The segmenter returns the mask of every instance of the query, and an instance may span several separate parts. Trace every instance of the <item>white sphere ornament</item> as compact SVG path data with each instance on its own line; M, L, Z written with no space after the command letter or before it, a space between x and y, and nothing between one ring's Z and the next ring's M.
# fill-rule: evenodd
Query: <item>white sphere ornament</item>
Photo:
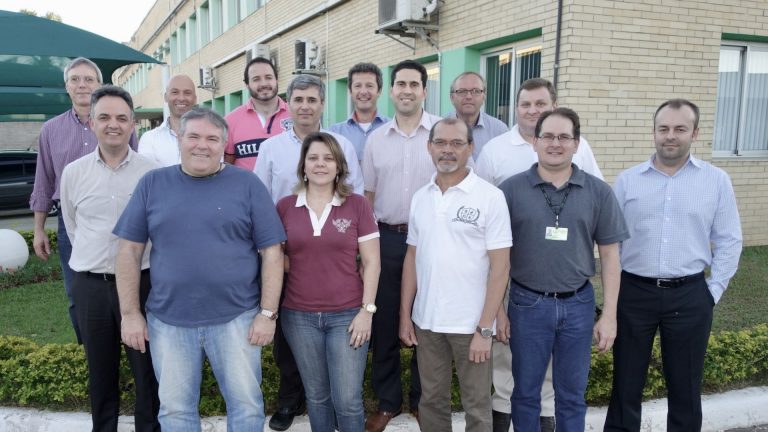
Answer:
M8 229L0 229L0 273L11 272L19 270L26 264L29 257L29 250L26 242L22 236L16 231Z

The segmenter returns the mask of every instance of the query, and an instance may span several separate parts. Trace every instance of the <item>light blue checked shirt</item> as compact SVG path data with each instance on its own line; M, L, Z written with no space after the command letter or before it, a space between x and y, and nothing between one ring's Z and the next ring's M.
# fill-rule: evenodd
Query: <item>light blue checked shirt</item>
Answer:
M481 111L476 124L472 128L474 144L473 157L477 161L481 151L488 141L509 131L509 129L506 124L482 111ZM444 116L444 118L458 118L456 112L452 111Z
M390 120L388 117L377 114L371 123L370 127L366 132L359 124L353 114L345 121L331 125L328 129L329 130L345 137L354 145L358 159L358 161L362 161L366 142L369 135L376 129Z
M707 283L714 299L717 303L737 269L742 246L742 233L735 196L729 176L721 169L691 156L684 166L670 177L653 166L654 155L650 160L622 172L617 178L614 190L624 214L631 236L621 244L621 262L623 270L642 276L655 278L678 277L699 273L709 266L712 271Z

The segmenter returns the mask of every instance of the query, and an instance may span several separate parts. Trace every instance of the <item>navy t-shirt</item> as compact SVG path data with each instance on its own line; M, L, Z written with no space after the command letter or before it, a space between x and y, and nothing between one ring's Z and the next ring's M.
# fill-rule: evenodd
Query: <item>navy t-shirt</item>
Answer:
M152 288L145 308L163 322L174 326L192 327L222 324L257 306L260 302L259 267L258 250L284 241L286 236L272 200L262 182L252 173L229 166L214 176L202 178L187 176L178 165L151 171L140 180L126 208L113 232L117 236L135 242L151 241L150 263Z

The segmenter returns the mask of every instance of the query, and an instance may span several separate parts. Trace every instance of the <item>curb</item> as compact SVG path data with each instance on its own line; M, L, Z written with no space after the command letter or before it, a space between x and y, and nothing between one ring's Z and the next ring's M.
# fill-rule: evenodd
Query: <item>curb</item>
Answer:
M727 429L748 427L768 423L768 387L752 387L719 394L703 396L703 419L702 431L722 431ZM90 416L86 413L63 413L24 408L12 408L0 407L0 432L87 432L91 430ZM666 398L643 402L643 420L641 428L643 432L666 431ZM589 407L586 419L585 431L598 431L602 430L607 407ZM403 414L392 420L386 430L392 432L418 431L419 429L414 418L409 414ZM226 432L226 417L209 417L202 419L202 432ZM305 414L296 418L289 432L310 432L309 419ZM134 432L133 417L121 416L117 432ZM463 430L465 426L463 413L453 413L453 430ZM264 431L271 431L267 426Z

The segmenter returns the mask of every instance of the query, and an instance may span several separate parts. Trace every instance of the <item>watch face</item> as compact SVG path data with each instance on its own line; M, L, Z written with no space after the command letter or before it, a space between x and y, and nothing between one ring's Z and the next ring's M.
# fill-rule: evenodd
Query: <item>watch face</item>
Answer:
M481 332L481 336L487 338L491 337L493 334L493 332L491 328L482 328L480 334Z
M373 304L366 304L365 306L365 310L370 313L375 313L377 310L377 306Z

